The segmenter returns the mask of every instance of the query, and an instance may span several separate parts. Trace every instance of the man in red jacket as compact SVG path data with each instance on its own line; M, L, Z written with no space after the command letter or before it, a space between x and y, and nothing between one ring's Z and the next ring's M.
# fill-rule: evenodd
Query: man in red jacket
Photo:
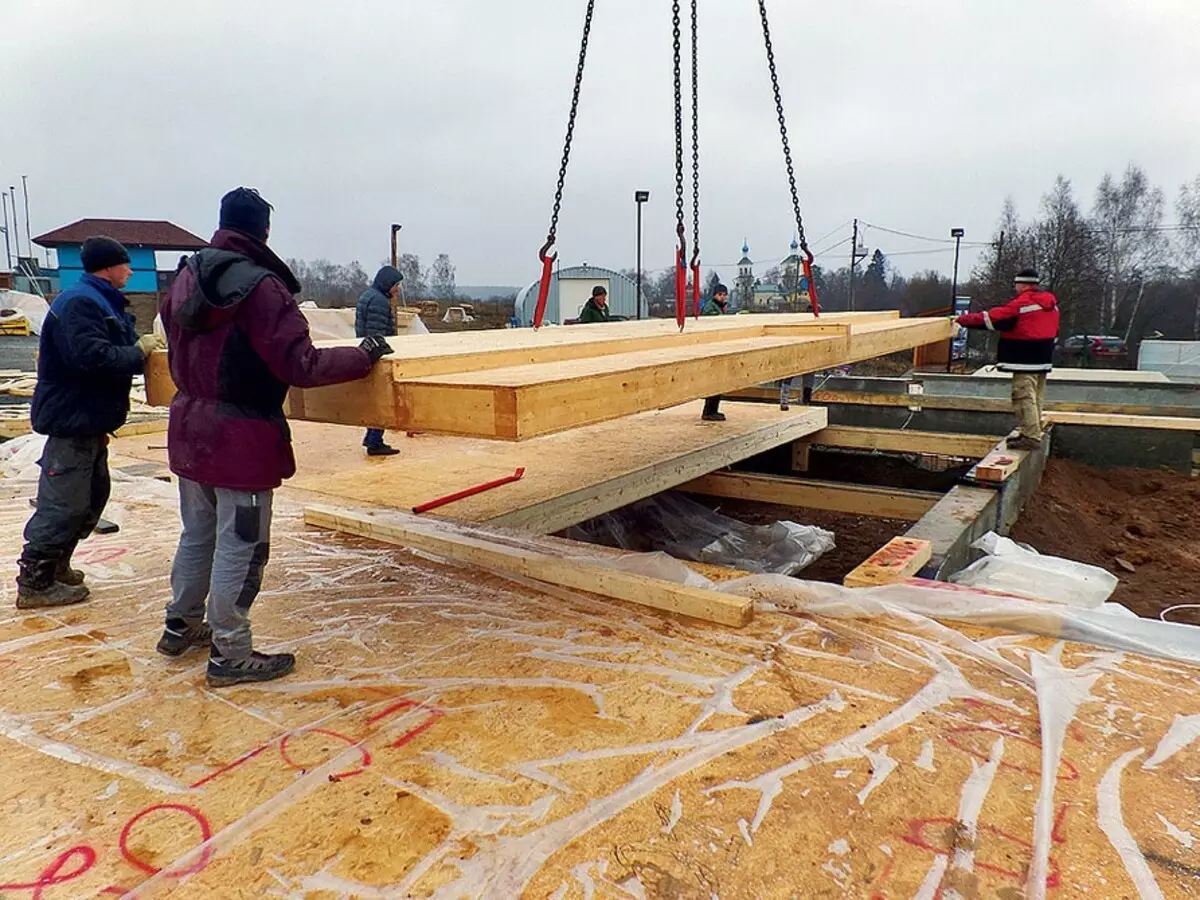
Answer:
M179 478L182 532L171 574L172 599L166 610L166 627L156 649L168 656L179 656L192 646L211 643L207 682L216 687L282 677L294 668L292 654L265 654L253 650L248 612L258 593L269 556L272 492L297 469L282 405L289 387L309 388L361 379L390 348L381 336L368 336L359 347L315 349L307 322L293 297L302 289L290 270L268 247L271 206L253 190L239 187L222 198L219 228L208 247L187 260L159 311L168 337L170 371L178 391L171 405L168 438L170 468ZM207 597L208 625L203 622Z
M1053 294L1040 288L1039 275L1035 269L1022 269L1015 278L1016 297L1003 305L981 313L966 314L957 319L958 324L968 328L983 328L1000 333L997 368L1013 374L1012 400L1018 423L1019 436L1006 442L1010 449L1036 450L1041 448L1043 436L1042 423L1046 378L1052 367L1052 358L1058 336L1060 316L1057 300Z

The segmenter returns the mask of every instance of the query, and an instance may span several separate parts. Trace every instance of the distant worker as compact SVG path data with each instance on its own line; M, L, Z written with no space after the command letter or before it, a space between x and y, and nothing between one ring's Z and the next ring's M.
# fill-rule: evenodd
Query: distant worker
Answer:
M1021 269L1014 279L1016 297L1007 303L984 312L967 314L957 317L958 324L968 328L982 328L1000 333L997 368L1013 374L1012 400L1020 435L1007 441L1008 449L1039 450L1043 439L1042 417L1045 410L1045 390L1047 375L1052 370L1052 359L1059 330L1060 314L1055 295L1040 288L1038 271L1031 268Z
M398 333L393 302L398 299L403 276L397 269L386 264L378 271L371 286L358 298L355 319L356 337L365 338L372 335L393 336ZM368 456L395 456L400 451L384 443L384 430L380 428L368 428L363 443Z
M611 314L607 300L607 290L603 285L598 285L593 288L591 297L585 304L577 320L578 324L584 324L605 323L611 321Z
M253 189L237 188L221 199L219 227L209 246L192 257L163 302L160 313L168 336L170 371L178 392L171 404L168 441L170 469L179 477L180 510L183 528L171 573L172 598L166 609L166 627L156 649L167 656L179 656L192 646L211 643L206 682L212 687L271 680L289 674L296 661L290 653L266 654L253 650L249 611L259 592L269 555L273 491L297 469L282 404L289 387L309 388L361 379L391 349L382 336L370 335L358 346L317 350L295 298L302 288L284 262L267 245L272 207ZM209 625L204 622L206 596Z
M714 286L712 296L701 306L701 316L719 316L725 314L728 306L728 288L723 284L719 283ZM726 420L726 416L719 411L721 396L715 396L706 399L701 419L705 421L721 422Z
M27 609L68 606L89 597L83 574L69 565L76 546L94 530L109 499L111 488L107 454L108 435L124 425L129 411L132 376L143 373L148 355L164 345L153 333L139 338L122 289L131 277L130 258L123 244L106 237L91 237L83 243L80 254L85 273L79 282L53 299L40 334L37 381L31 411L33 430L47 436L41 460L36 508L24 531L25 544L18 565L16 608Z

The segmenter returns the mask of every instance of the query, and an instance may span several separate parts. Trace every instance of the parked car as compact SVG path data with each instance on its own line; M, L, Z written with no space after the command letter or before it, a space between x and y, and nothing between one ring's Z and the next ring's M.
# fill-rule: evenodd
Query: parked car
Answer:
M1128 353L1125 338L1109 335L1071 335L1062 342L1062 352L1067 355L1095 358L1110 358L1124 356Z

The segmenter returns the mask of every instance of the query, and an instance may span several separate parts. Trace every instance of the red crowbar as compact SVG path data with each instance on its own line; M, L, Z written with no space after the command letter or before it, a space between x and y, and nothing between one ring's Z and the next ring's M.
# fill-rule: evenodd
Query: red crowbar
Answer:
M467 488L461 491L438 498L412 508L413 514L421 514L464 499L522 479L526 470L523 466L516 469L513 475Z

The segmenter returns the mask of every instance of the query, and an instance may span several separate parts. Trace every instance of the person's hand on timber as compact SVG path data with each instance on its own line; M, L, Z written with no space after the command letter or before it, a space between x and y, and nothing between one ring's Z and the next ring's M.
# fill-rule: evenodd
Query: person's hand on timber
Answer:
M69 566L76 544L95 529L111 492L107 458L107 435L124 425L129 411L132 376L144 372L145 359L123 289L133 274L128 253L120 243L107 237L91 237L81 246L81 261L86 275L54 298L42 328L37 360L38 376L31 412L33 430L47 437L41 460L36 509L25 530L25 544L19 563L17 606L22 609L57 607L80 602L88 597L83 574Z
M1044 436L1041 422L1045 408L1045 390L1047 375L1051 371L1053 354L1057 341L1060 319L1057 299L1053 293L1041 289L1039 275L1034 268L1020 270L1014 280L1016 296L1007 303L986 311L959 316L956 321L965 328L984 329L1000 333L997 369L1013 373L1012 401L1018 422L1019 436L1006 442L1010 449L1040 450Z
M369 335L360 343L360 348L367 353L373 366L384 356L392 354L394 350L382 336L378 335Z
M292 671L295 661L291 654L263 654L253 650L249 611L258 593L269 554L273 490L297 470L283 404L289 388L310 388L357 380L367 375L374 363L370 352L360 346L316 349L295 298L302 288L286 264L268 246L272 208L256 191L239 187L221 199L220 224L209 246L187 260L159 311L171 347L170 372L178 391L171 405L168 445L170 467L178 477L183 528L171 578L172 594L158 651L176 657L194 646L211 646L207 672L208 685L216 687L278 678Z
M135 345L145 360L153 353L158 350L166 349L166 342L157 334L151 333L144 335L138 339Z

